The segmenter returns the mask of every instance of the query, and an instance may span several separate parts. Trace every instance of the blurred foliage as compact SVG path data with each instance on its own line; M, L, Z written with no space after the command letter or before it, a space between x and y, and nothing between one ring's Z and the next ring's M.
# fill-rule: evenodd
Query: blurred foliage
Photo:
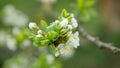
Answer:
M55 61L54 56L47 54L41 54L38 58L36 57L32 57L21 54L17 55L14 56L10 59L6 61L4 66L2 67L7 68L61 68L61 65L59 61ZM30 63L31 62L33 63Z
M96 4L96 0L77 0L78 6L78 8L80 12L80 17L82 21L86 22L90 21L91 17L92 16L96 16L97 13L96 12L94 8L93 9L95 2Z

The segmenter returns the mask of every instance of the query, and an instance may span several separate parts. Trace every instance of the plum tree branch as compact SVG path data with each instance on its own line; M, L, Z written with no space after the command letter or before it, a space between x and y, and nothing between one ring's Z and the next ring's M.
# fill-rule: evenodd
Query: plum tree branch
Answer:
M92 36L86 32L83 28L79 26L78 31L79 29L79 34L84 38L91 42L92 42L97 45L97 46L101 48L105 48L110 50L114 52L115 53L120 53L120 48L116 47L111 43L108 43L101 41L97 38Z

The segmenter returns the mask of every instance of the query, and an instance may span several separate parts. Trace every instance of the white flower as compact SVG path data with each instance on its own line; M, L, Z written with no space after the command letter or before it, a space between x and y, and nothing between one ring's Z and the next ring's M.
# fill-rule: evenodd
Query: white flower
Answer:
M56 55L56 57L60 55L64 55L68 53L69 51L73 50L73 46L66 45L61 43L61 45L60 43L56 49L55 57Z
M60 20L55 20L56 25L59 21Z
M68 29L71 30L72 30L72 25L68 25Z
M60 23L61 28L62 27L66 27L68 24L68 19L63 19Z
M80 45L79 42L80 41L79 38L79 34L80 33L76 32L73 34L72 35L72 31L69 32L71 36L68 37L70 37L66 43L65 44L61 43L57 46L59 47L56 47L56 51L55 56L64 55L66 55L69 51L70 53L72 49L73 50L75 48L76 48Z
M37 35L35 36L37 37L44 37L40 34L39 34Z
M29 28L32 29L38 27L36 23L32 22L29 23Z
M71 21L74 28L78 27L78 24L76 19L74 18L72 18Z
M38 30L37 33L40 34L42 33L42 30Z
M61 55L64 59L68 59L72 57L74 55L75 51L75 49L71 49L73 50L66 50L66 52L65 53Z
M72 46L76 48L77 48L77 46L81 45L79 43L80 39L79 41L79 35L77 31L76 33L72 35L69 39L66 44L67 46L70 45L68 46Z
M62 51L61 49L63 49L64 45L65 44L59 44L57 48L56 47L56 51L55 55L56 57L60 55Z

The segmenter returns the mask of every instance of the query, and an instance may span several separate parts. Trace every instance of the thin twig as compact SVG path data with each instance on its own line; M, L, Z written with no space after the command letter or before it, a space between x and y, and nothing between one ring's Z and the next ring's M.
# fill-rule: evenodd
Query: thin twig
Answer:
M81 27L79 27L79 34L84 38L91 42L95 43L98 47L106 48L114 52L115 53L120 53L120 48L114 46L113 44L100 41L98 38L94 37L89 34Z

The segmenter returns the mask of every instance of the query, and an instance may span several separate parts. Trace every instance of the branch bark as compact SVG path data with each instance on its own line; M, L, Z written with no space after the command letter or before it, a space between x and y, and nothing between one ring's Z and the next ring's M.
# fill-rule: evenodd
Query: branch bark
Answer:
M120 53L120 48L116 47L111 43L107 43L99 40L98 38L94 37L89 34L81 27L77 28L79 29L79 34L84 38L91 42L92 42L97 45L97 46L101 48L105 48L110 50L114 52L116 55L116 53Z

